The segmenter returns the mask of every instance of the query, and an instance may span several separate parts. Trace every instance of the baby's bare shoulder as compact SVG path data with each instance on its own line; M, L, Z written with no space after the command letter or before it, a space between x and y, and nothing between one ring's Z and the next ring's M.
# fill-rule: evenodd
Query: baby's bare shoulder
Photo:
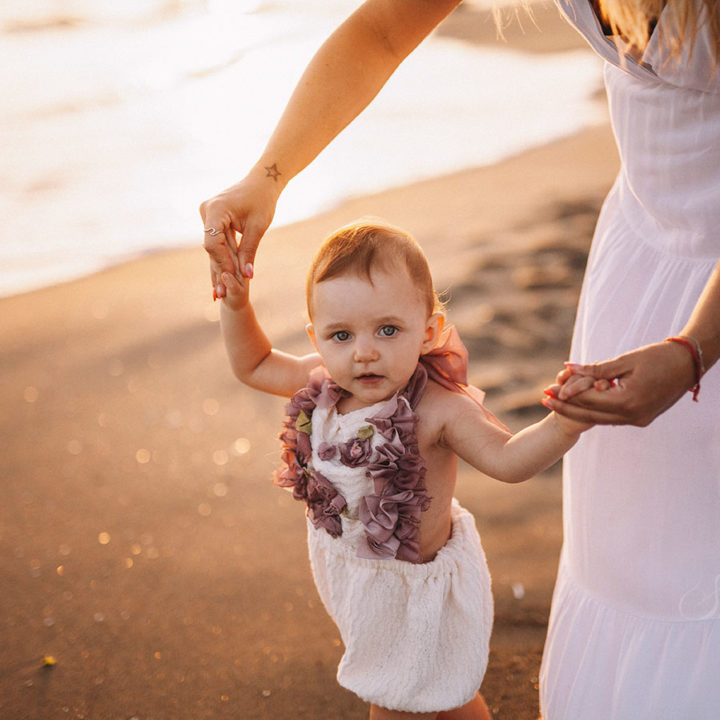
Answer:
M424 394L416 410L419 418L426 427L436 429L439 438L445 426L460 414L480 412L482 414L480 409L472 399L462 392L455 392L429 380Z
M478 407L469 395L464 392L451 390L429 379L419 407L428 406L426 411L430 412L434 409L438 412L453 412L463 408L468 409Z

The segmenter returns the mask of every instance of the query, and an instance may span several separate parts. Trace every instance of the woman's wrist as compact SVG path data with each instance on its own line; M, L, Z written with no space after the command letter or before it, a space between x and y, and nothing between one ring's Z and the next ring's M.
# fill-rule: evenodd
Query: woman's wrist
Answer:
M716 332L713 328L707 331L701 328L686 327L678 336L688 338L694 343L701 358L703 366L703 374L709 370L717 361L720 356L720 328Z
M693 394L693 400L697 403L700 390L700 382L706 370L704 362L702 349L697 339L689 335L667 337L665 343L673 343L682 346L688 352L693 364L694 380L694 385L689 389Z
M709 370L720 358L720 260L715 268L704 289L689 320L678 335L690 337L698 344L702 357L705 371Z
M264 191L274 195L274 200L276 201L292 177L289 173L286 165L274 155L264 154L251 169L248 174L248 178L252 177L255 183L260 183Z

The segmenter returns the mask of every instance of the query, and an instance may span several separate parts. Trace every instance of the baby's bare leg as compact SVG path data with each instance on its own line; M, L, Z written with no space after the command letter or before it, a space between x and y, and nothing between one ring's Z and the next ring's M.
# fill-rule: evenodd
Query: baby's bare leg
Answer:
M482 696L478 693L470 702L461 707L437 713L415 713L389 710L375 705L371 705L370 720L492 720L489 710Z
M491 720L491 715L482 695L479 692L470 702L463 706L452 710L440 712L437 716L437 720Z

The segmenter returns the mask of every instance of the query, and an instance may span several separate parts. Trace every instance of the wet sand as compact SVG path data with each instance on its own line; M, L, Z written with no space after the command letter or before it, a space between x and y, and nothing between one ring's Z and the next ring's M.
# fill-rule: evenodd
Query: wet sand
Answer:
M334 682L342 645L316 594L307 564L302 507L269 481L280 454L276 438L284 403L239 386L225 362L202 249L155 255L75 282L0 301L3 460L0 512L0 717L171 720L289 718L365 719L368 707ZM450 321L456 323L472 355L471 380L487 391L487 405L514 430L542 416L541 392L567 357L576 300L595 217L618 166L609 128L603 125L500 163L353 200L329 213L269 233L258 256L253 291L258 311L276 345L290 351L307 351L302 285L309 257L330 230L362 215L380 216L412 231L427 251L439 289L448 289ZM562 531L558 466L521 486L505 486L462 467L456 495L476 516L493 576L496 614L489 669L482 689L497 720L535 720L538 714L537 679ZM549 11L550 38L542 39L542 51L574 42L571 30L555 23ZM481 14L468 10L453 33L487 23ZM519 46L537 30L527 29L527 35L508 39Z

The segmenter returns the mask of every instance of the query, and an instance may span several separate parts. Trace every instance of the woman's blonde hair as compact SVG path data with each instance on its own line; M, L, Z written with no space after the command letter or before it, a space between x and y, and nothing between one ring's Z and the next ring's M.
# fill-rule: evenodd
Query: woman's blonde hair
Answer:
M372 283L372 269L391 271L404 266L426 306L428 316L443 309L443 305L434 289L429 265L425 254L412 236L399 228L374 219L361 219L338 229L327 238L314 257L306 281L306 297L308 312L312 317L312 299L314 285L328 279L346 274L352 274L366 278Z
M668 59L682 57L686 49L692 55L698 31L707 24L713 50L714 59L716 67L720 58L720 0L598 0L602 18L612 29L615 34L621 35L634 46L641 48L646 47L652 30L663 13L663 22L658 29L660 33L658 40L664 57Z
M699 30L707 24L715 66L709 71L717 71L720 60L720 0L577 0L581 2L590 2L599 12L600 18L613 34L621 36L632 46L641 49L646 47L660 16L664 15L663 22L659 29L659 42L662 56L665 61L677 60L683 57L687 48L688 57L692 54ZM503 36L503 29L514 16L518 18L518 7L511 8L509 13L505 6L496 5L493 10L498 35ZM520 5L532 17L531 0L519 0Z

